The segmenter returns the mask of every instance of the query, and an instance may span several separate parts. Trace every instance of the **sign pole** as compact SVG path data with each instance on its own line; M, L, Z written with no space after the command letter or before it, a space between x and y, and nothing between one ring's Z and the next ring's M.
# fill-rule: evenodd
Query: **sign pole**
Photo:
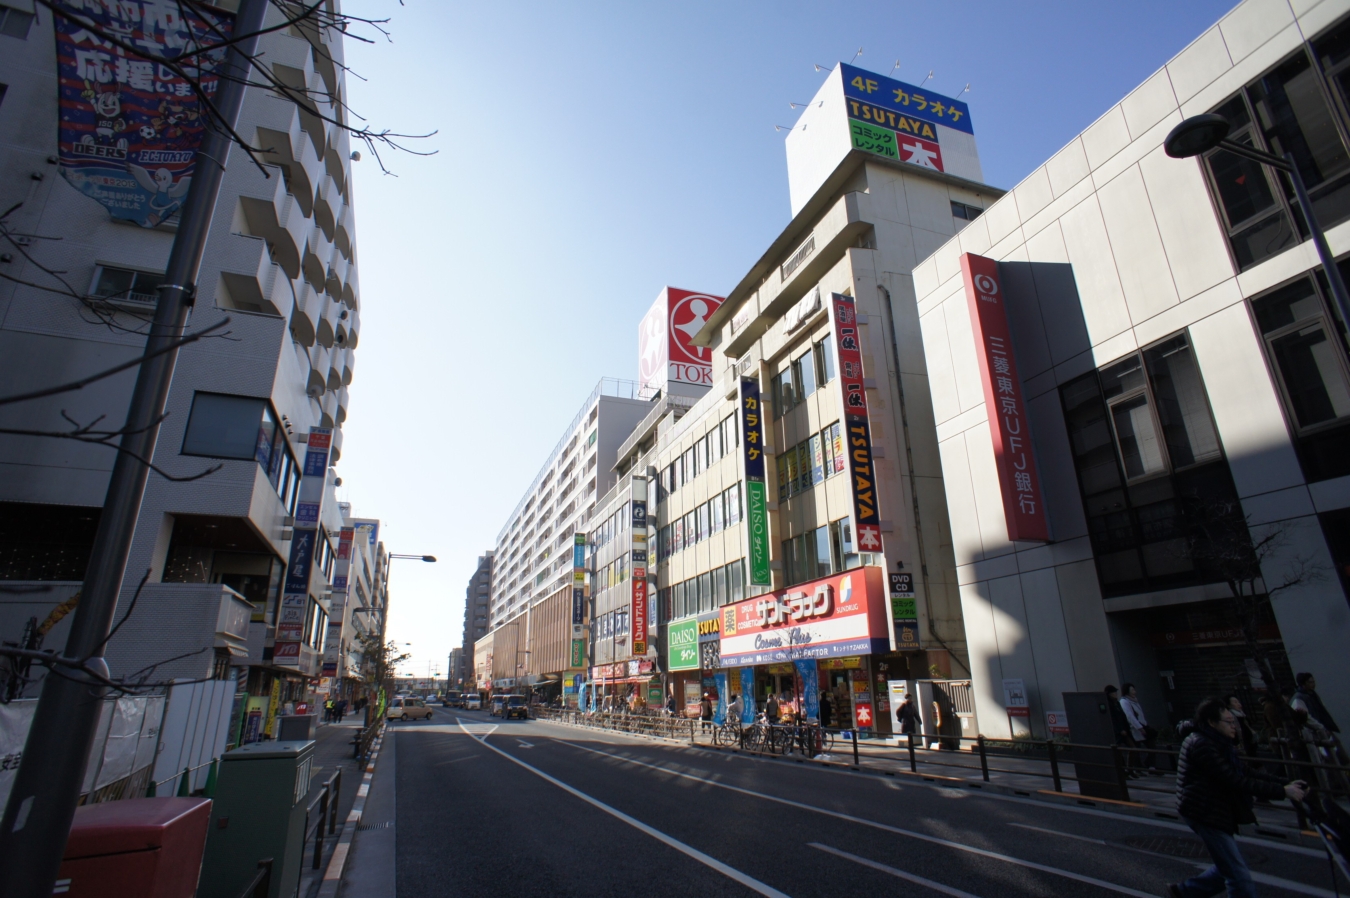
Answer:
M87 572L65 650L66 657L89 658L88 667L108 672L102 655L122 587L130 546L149 474L145 460L152 458L176 363L177 349L164 350L183 336L231 142L225 127L208 128L197 156L198 163L181 217L144 353L163 352L141 363L118 454L115 460ZM77 672L52 672L45 677L30 733L0 826L0 895L4 898L49 898L52 894L79 796L105 690L96 680ZM232 33L246 37L230 48L215 108L232 129L242 104L249 67L268 6L268 0L242 0Z

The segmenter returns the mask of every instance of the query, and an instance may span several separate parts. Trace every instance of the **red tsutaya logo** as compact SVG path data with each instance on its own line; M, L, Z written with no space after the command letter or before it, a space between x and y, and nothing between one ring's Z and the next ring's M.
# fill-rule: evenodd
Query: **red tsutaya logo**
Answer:
M961 263L972 327L979 351L978 355L993 446L999 477L1009 539L1047 541L1049 537L1042 492L1010 334L1010 329L996 260L970 254L962 254Z

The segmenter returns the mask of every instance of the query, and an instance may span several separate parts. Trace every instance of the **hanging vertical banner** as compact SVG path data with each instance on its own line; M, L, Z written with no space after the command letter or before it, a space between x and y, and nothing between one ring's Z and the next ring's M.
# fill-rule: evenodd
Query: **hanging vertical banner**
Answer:
M1002 495L1008 538L1013 541L1026 540L1048 541L1050 537L1034 451L999 277L998 264L995 260L967 253L961 256L961 266L984 391L987 415Z
M298 498L280 615L277 623L273 659L277 665L299 667L301 659L300 645L304 638L304 627L309 598L309 584L319 540L319 519L324 492L332 432L330 428L310 428Z
M584 620L585 592L585 551L587 538L584 533L579 532L574 535L573 560L573 573L571 619L573 631L573 639L579 639Z
M354 527L342 527L339 532L339 542L333 576L330 612L321 671L322 676L333 678L331 686L333 693L337 693L341 686L341 680L346 674L343 664L345 654L341 636L345 620L349 581L355 532Z
M648 588L646 564L646 501L634 498L631 504L631 591L630 636L633 655L645 655L647 651L648 616Z
M178 211L188 191L209 113L193 82L208 99L215 97L226 52L223 48L193 55L193 48L217 45L231 36L234 16L199 5L149 0L106 0L73 4L80 20L53 15L58 71L58 147L61 173L74 188L104 205L114 218L130 220L144 227L155 227ZM143 50L145 57L97 36L85 23L120 37L122 43ZM172 59L190 81L154 59Z
M749 581L750 585L771 586L770 562L764 455L765 435L758 379L741 377L739 384L739 401L742 453L745 481L747 553L749 568Z
M853 500L854 522L857 546L861 552L879 553L882 549L876 472L873 462L865 384L854 297L834 293L831 297L829 314L838 362L844 410L844 443Z
M818 723L820 715L819 698L819 682L818 665L816 659L798 659L793 662L797 676L800 680L801 712L809 723Z

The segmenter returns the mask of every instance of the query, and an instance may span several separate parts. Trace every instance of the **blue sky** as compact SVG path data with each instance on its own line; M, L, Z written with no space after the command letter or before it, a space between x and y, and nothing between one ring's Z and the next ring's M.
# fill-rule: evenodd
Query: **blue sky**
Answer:
M1227 12L1231 2L882 3L467 3L438 0L347 0L347 13L390 19L392 42L348 43L348 63L365 81L348 78L350 106L374 128L438 134L409 144L437 155L384 154L395 176L383 175L368 151L354 169L362 328L341 463L342 493L359 515L381 517L391 551L436 554L438 565L400 562L392 578L391 638L413 643L409 674L440 666L460 638L466 581L599 377L635 378L637 322L665 284L725 295L790 220L782 126L797 119L789 103L809 100L825 77L813 64L831 66L864 48L855 65L899 78L947 94L964 88L987 182L1009 189Z

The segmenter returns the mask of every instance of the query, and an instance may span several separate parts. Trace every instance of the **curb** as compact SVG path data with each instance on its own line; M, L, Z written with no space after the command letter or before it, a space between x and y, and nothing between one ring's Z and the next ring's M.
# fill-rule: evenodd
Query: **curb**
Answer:
M336 898L341 882L350 848L363 813L364 807L370 788L384 733L383 730L374 740L371 753L353 804L323 876L316 898Z
M545 720L547 722L582 730L590 730L667 743L673 746L749 757L765 761L860 773L868 776L916 779L941 788L951 788L1029 798L1051 805L1056 804L1098 808L1125 816L1143 817L1179 823L1181 818L1176 814L1137 802L1125 802L1054 791L1050 789L1029 790L999 783L978 781L948 775L901 770L868 769L848 763L769 754L742 749L695 743L669 737L591 727L558 720ZM1256 827L1254 837L1264 841L1297 845L1318 849L1322 844L1309 833L1292 828L1266 824Z

